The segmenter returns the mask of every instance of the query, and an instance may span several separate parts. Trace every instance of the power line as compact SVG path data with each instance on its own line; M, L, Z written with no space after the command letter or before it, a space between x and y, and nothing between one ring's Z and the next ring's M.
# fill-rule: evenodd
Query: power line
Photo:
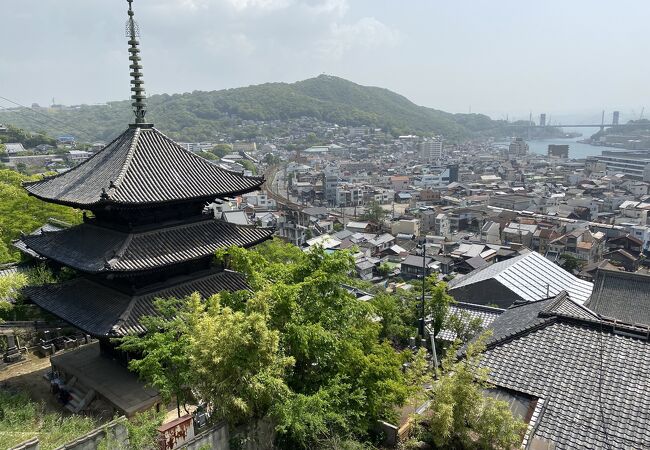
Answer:
M49 115L36 110L32 108L28 107L10 99L0 95L0 99L4 100L15 105L26 109L38 115L42 116L51 121L56 122L66 127L70 127L70 124L63 121L57 118L52 117ZM79 129L75 128L77 130L77 134L82 134L91 139L91 141L94 140L94 136L87 132ZM68 130L62 128L62 131L71 134ZM7 109L6 107L2 109Z
M13 113L18 115L29 121L32 121L44 126L49 127L50 125L33 117L32 117L25 115L21 112L16 110L12 110L8 108L1 106L0 105L0 109L2 109L8 111L9 113Z

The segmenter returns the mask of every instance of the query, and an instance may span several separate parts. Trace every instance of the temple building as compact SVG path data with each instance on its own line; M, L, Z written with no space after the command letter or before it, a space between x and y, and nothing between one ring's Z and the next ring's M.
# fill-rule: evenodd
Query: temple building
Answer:
M23 185L30 194L44 201L85 210L83 224L54 231L45 230L23 237L21 244L27 252L45 259L55 266L73 268L77 277L61 283L26 288L25 295L30 301L98 340L99 344L52 357L53 368L65 378L85 385L85 391L100 396L128 415L151 406L157 397L124 368L128 357L117 350L113 338L146 331L140 323L141 316L156 314L154 303L155 298L183 297L195 292L207 297L225 290L232 291L249 289L243 275L214 265L215 250L235 245L247 248L271 238L273 230L229 223L217 219L205 208L210 203L260 189L264 181L263 177L249 177L227 171L183 148L145 120L146 109L137 28L133 18L131 0L129 6L127 29L131 66L132 104L136 119L123 133L89 159L67 172ZM126 385L115 386L122 379Z

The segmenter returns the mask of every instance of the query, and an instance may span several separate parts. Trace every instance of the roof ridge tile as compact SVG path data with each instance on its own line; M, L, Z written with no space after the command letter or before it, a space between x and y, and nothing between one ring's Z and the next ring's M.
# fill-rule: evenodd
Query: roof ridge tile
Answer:
M123 166L116 179L111 181L111 185L109 188L108 198L112 200L113 195L119 187L124 177L129 169L131 161L136 150L139 142L140 132L141 134L141 128L134 128L131 144L127 153Z

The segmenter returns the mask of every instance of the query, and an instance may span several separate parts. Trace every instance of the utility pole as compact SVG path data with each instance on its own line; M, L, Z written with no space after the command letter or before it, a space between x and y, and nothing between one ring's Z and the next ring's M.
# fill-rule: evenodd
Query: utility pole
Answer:
M438 361L436 349L435 338L433 326L433 323L431 326L430 338L431 342L432 352L434 367L434 378L437 379L437 372L439 364Z
M421 316L419 328L421 338L425 339L425 303L426 269L426 236L423 241L423 260L422 265L423 273L421 299ZM429 335L431 343L431 348L434 366L434 378L437 378L438 362L435 341L435 331L433 321L433 319L430 326L430 333Z
M422 278L421 306L421 316L419 326L419 333L422 338L426 337L425 336L425 296L426 274L426 237L423 242L423 248L422 269L423 273Z

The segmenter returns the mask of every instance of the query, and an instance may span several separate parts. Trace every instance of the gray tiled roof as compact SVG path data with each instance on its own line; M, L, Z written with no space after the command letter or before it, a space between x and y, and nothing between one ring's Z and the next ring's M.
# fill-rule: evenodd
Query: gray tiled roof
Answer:
M23 242L32 250L42 256L81 271L92 273L105 272L123 272L148 270L208 256L212 254L218 249L233 245L249 247L270 238L274 229L238 225L212 219L207 219L175 226L170 226L149 231L128 233L89 224L85 224L58 231L41 233L24 237Z
M581 303L585 302L589 297L593 287L592 283L579 279L560 267L549 261L541 255L535 252L530 252L525 254L472 271L468 275L456 278L449 283L450 293L454 296L454 290L459 289L488 280L495 280L523 300L534 301L556 295L561 292L566 290L574 301Z
M33 258L39 259L43 259L40 255L29 248L25 243L23 238L21 238L12 242L12 245L21 252ZM63 227L48 223L47 223L40 227L30 234L33 235L39 235L45 232L60 231Z
M423 262L423 258L422 256L409 254L407 258L403 261L400 264L405 265L417 267L421 268L424 262L427 265L431 263L432 259L432 257L428 256L425 257Z
M628 323L639 323L650 325L650 275L598 269L594 282L594 291L586 306L599 314L615 318Z
M463 312L467 312L469 321L477 317L481 320L483 328L487 328L505 310L502 309L468 303L457 302L451 305L450 305L447 317L454 315L459 315ZM456 338L456 333L447 329L442 329L436 336L437 339L449 342L453 342Z
M482 364L490 369L490 379L496 386L530 394L544 400L545 408L534 429L534 437L550 440L558 449L633 449L650 448L650 346L647 331L624 326L615 330L612 322L602 320L575 304L564 295L557 298L519 305L505 311L491 326L494 334L483 357Z
M129 128L112 142L88 160L67 172L40 181L25 183L25 190L42 200L84 208L105 204L136 205L161 203L193 199L210 199L235 195L251 191L260 187L264 181L263 177L248 177L224 170L195 154L186 150L154 128Z
M205 298L225 290L229 291L250 290L242 274L230 271L222 271L184 280L174 285L134 295L129 295L84 278L78 278L64 283L25 288L24 293L31 301L51 313L89 334L100 337L105 336L119 337L128 334L138 334L147 331L140 323L140 318L145 315L157 315L154 303L155 298L182 298L196 292Z

